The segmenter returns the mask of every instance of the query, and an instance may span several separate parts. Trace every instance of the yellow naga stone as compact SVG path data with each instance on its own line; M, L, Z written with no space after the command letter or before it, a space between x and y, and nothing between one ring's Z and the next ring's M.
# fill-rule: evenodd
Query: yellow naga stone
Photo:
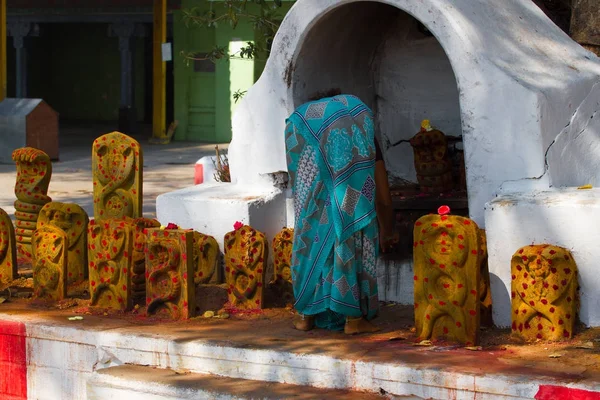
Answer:
M149 315L165 312L173 319L185 319L195 316L195 293L193 255L193 231L176 229L150 229L148 233L148 251L146 255L147 280L146 284L147 294L147 311Z
M214 237L193 231L193 252L194 278L195 284L219 284L223 282L222 271L219 264L219 246Z
M33 276L34 296L45 300L58 301L67 297L67 274L68 252L69 241L66 233L61 229L52 225L48 225L35 230L32 240L32 248L33 256L32 260L33 268Z
M44 151L29 147L13 150L12 158L15 162L17 167L17 176L15 188L15 194L18 199L14 202L16 222L16 227L15 231L17 244L17 252L22 256L31 259L31 242L34 230L36 229L38 216L40 211L45 204L52 200L47 194L52 172L52 165L49 157Z
M17 278L18 276L17 256L16 249L14 226L8 214L2 209L0 209L0 283L8 283Z
M527 340L534 340L539 339L555 341L572 338L578 307L578 295L577 266L571 254L567 249L550 245L532 245L521 248L513 255L511 263L512 281L511 289L512 305L512 332L517 335Z
M112 132L96 139L93 144L92 159L93 190L94 204L94 216L96 220L127 217L138 218L142 216L142 174L143 160L142 151L137 141L130 137L119 132Z
M146 260L147 238L148 229L153 228L159 228L160 224L156 219L140 218L134 219L126 217L123 219L132 226L134 233L133 261L131 279L131 294L134 302L141 305L145 304L146 292Z
M75 204L55 202L50 202L43 207L40 213L37 223L38 229L47 226L53 226L65 232L67 238L68 247L67 285L70 285L77 282L82 282L88 278L87 252L87 229L89 221L88 215L79 205Z
M468 345L477 345L480 322L480 278L482 261L485 257L482 245L482 237L476 223L470 219L458 216L440 215L428 215L421 218L414 225L414 279L415 319L417 335L421 340L430 339L444 339Z
M89 285L90 283L91 306L126 311L132 307L131 284L131 269L133 262L134 226L123 219L110 219L98 221L93 220L89 222L88 233Z
M492 302L490 280L488 263L487 242L486 234L484 229L479 229L478 231L481 243L480 254L481 263L480 266L479 295L480 299L480 322L481 326L493 327Z
M274 263L274 275L273 280L270 284L270 288L276 291L279 298L286 303L293 303L294 297L292 283L291 264L294 230L290 228L283 228L275 237L272 243Z
M264 234L246 225L240 226L236 224L237 229L226 234L224 239L225 245L225 268L226 282L228 286L229 301L232 306L244 309L261 309L263 305L263 293L266 264L268 257L268 245Z
M447 139L444 133L438 130L432 128L428 120L424 120L421 126L421 130L409 141L414 150L414 163L417 175L417 179L422 192L427 193L441 193L453 189L454 183L452 173L452 164L448 154Z

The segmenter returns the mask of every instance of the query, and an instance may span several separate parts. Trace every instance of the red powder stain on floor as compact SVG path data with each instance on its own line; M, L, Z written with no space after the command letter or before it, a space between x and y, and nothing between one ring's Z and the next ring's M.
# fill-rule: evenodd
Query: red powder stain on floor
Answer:
M14 400L27 399L27 370L26 347L26 329L24 324L19 322L5 321L0 321L0 398Z
M557 399L566 400L600 400L600 392L593 392L589 391L558 386L544 385L539 387L539 390L535 397L536 400L559 400Z

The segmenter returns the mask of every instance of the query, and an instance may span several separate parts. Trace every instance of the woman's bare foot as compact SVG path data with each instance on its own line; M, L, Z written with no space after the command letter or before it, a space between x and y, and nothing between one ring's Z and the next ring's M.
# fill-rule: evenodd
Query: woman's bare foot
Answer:
M307 316L302 314L298 314L294 317L293 322L294 328L301 331L308 331L313 329L315 324L314 323L314 316Z
M362 317L347 317L344 329L344 333L350 335L365 333L372 333L380 331L381 329L375 325L366 320Z

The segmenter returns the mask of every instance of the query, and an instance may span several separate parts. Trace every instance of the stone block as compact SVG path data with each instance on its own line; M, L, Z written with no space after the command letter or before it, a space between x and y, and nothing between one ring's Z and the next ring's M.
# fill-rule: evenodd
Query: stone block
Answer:
M581 190L574 188L558 188L553 190L502 194L486 205L486 227L493 306L494 324L499 327L510 328L512 324L512 274L510 266L515 251L526 245L535 244L551 244L562 248L569 249L577 263L580 303L578 319L588 327L600 327L600 275L598 271L598 261L600 257L600 226L592 222L600 219L600 188Z
M15 235L13 223L8 215L4 210L0 209L0 283L8 283L17 278L18 276L18 271L16 247Z
M481 263L484 256L482 248L482 240L477 224L471 220L463 217L442 215L428 215L421 218L415 223L414 234L414 272L415 320L418 337L422 339L445 339L471 345L478 343L480 320L480 301L479 292Z
M99 221L92 220L89 225L88 236L89 281L90 281L91 306L125 311L131 309L132 305L131 286L131 273L133 262L134 226L123 219L108 219Z
M15 194L17 198L14 204L15 209L16 225L15 234L16 232L17 250L19 255L28 259L32 258L31 249L31 242L33 233L37 226L37 221L40 211L45 204L52 200L47 194L52 172L52 164L48 155L42 151L31 147L24 147L13 151L12 157L17 167L17 176L15 188Z
M39 215L37 223L37 227L52 226L57 228L63 230L66 235L68 243L67 261L67 285L86 280L88 276L87 247L87 229L89 221L88 215L83 208L76 204L54 202L50 202L43 207Z
M480 322L481 326L491 327L493 326L492 307L492 300L488 262L487 243L487 238L484 229L479 229L479 234L481 242L480 253L480 275L478 293L479 291L480 305L480 314L481 312Z
M268 258L268 244L264 234L248 226L244 225L233 231L226 234L224 238L225 246L225 273L228 286L229 301L233 307L244 309L261 309L263 305L263 291L265 279L266 262Z
M68 251L69 241L66 233L61 229L51 225L47 225L35 230L32 239L32 254L33 276L34 296L45 300L58 301L67 297L67 285Z
M193 231L193 255L194 277L195 284L219 284L223 282L223 277L222 268L220 262L220 251L219 246L214 237Z
M274 238L272 242L274 268L273 279L269 284L269 290L273 292L274 297L273 300L276 305L283 306L294 303L294 296L292 282L291 266L294 230L290 228L283 228Z
M193 236L193 231L176 229L149 229L146 259L147 277L146 281L147 299L147 314L165 313L174 319L185 319L195 316L195 294L193 252L194 241Z
M131 295L135 304L144 305L146 297L146 260L147 238L148 229L160 227L160 223L155 219L141 218L134 219L126 217L123 219L133 227L134 233L133 262L131 272Z
M125 217L138 218L142 216L143 157L141 148L138 142L132 138L119 132L112 132L96 139L93 144L92 157L93 190L94 204L94 219L120 218Z
M512 332L517 335L527 340L533 341L538 339L554 341L564 339L570 339L573 335L578 309L578 295L577 266L571 253L566 249L557 246L545 245L531 245L520 248L513 256L511 261L512 283L511 287L512 309Z

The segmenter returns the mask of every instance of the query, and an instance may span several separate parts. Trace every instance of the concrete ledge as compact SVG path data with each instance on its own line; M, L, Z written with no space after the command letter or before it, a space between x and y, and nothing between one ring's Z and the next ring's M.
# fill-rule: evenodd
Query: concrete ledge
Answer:
M178 371L140 366L129 365L125 366L107 368L94 373L87 386L87 400L125 399L132 400L237 399L328 399L369 400L384 399L385 397L375 394L363 393L346 390L335 390L319 389L310 387L231 378L227 378L204 374L195 374L184 371Z
M512 255L521 247L532 244L551 244L570 249L578 266L581 302L580 319L586 326L600 326L600 274L597 269L600 255L600 189L580 190L573 188L567 188L540 192L518 193L501 195L486 205L485 215L488 246L494 322L497 326L508 327L511 323L510 307L511 277L510 263Z
M551 365L507 359L506 352L491 349L480 352L472 352L462 349L442 347L435 349L413 347L406 341L388 341L396 322L383 315L379 325L388 327L388 333L355 337L318 330L309 333L293 331L289 319L217 320L171 323L141 319L130 322L117 318L101 318L87 315L80 322L68 322L65 311L37 313L16 308L8 315L5 310L0 316L0 326L7 321L21 321L25 327L27 353L27 398L40 400L85 399L89 380L100 379L95 374L103 369L131 364L232 378L310 386L318 388L352 390L439 399L458 398L531 399L543 388L573 389L600 392L600 373L593 369L566 367L560 359ZM0 379L13 379L2 374L0 370Z
M271 240L286 224L287 215L285 194L273 187L248 186L229 183L208 183L171 192L158 196L156 202L157 218L164 226L171 222L185 228L191 228L202 233L214 236L223 251L223 236L228 232L233 230L233 226L236 221L245 223L266 234Z

